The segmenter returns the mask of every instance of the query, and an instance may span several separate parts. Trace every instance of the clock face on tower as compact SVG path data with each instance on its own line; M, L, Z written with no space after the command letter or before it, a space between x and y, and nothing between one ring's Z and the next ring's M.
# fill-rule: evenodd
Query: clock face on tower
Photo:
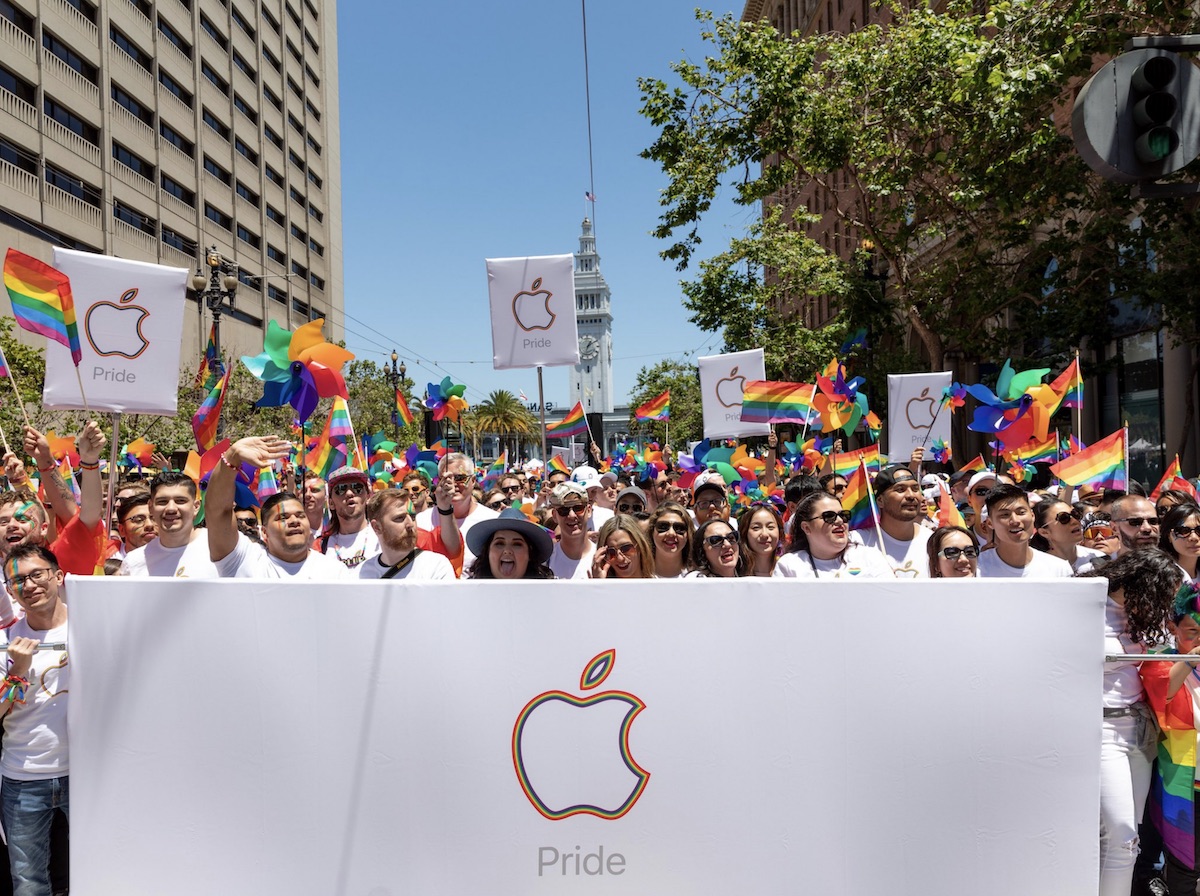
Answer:
M599 355L599 343L593 336L583 336L579 342L579 349L581 360L588 361L595 360Z

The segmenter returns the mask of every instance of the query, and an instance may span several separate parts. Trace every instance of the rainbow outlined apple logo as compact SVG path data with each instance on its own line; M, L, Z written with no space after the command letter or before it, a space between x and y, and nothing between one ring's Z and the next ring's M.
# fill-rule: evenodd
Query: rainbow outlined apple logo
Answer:
M521 329L527 332L535 330L548 330L557 318L548 305L553 294L547 290L541 289L542 277L534 280L529 290L520 292L515 295L512 302L512 310L515 321Z
M560 690L543 692L528 702L518 715L512 735L512 756L517 777L523 792L535 809L546 818L555 821L586 813L610 821L623 817L644 793L650 774L630 756L629 729L645 705L641 699L624 691L606 691L581 698ZM615 649L606 650L587 662L578 685L581 691L592 691L605 681L615 665Z
M92 305L85 316L84 329L87 340L97 355L103 357L119 356L131 360L139 358L150 345L142 332L142 325L151 312L139 305L131 304L138 294L138 288L131 288L123 293L117 304L106 300ZM92 332L93 325L100 329L105 345L103 349ZM108 340L117 340L115 344Z

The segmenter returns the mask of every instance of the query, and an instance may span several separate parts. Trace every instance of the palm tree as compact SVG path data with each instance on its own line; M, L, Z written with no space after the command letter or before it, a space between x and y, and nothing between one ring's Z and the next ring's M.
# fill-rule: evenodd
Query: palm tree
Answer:
M483 401L472 408L473 421L476 431L480 433L491 433L500 436L502 441L506 438L512 438L510 458L514 460L520 456L520 444L522 439L540 439L540 425L537 419L511 392L504 390L495 390Z

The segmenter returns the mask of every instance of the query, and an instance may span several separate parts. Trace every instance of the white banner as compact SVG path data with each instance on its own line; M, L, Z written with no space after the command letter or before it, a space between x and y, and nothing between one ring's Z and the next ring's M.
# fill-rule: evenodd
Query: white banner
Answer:
M819 582L802 589L773 580L699 581L426 584L371 582L334 590L317 583L71 579L72 878L78 896L210 896L214 893L387 894L669 893L709 896L803 892L929 896L957 894L1047 896L1096 891L1104 583L1073 579L1018 589L1006 581ZM983 630L1020 632L1020 638L986 637Z
M907 463L913 449L924 444L927 459L934 441L939 439L951 445L952 419L949 410L938 414L944 390L952 384L952 372L935 372L919 374L888 375L888 414L886 423L887 455L896 463Z
M170 415L176 414L182 328L188 270L59 248L54 249L54 266L70 278L82 351L78 374L86 391L87 403L93 411ZM43 405L52 409L84 409L79 384L69 350L60 344L47 341Z
M704 436L710 439L769 434L770 424L742 423L741 418L742 399L747 381L766 379L763 348L748 351L701 357L698 361L703 413Z
M559 366L579 364L579 354L574 286L574 255L562 255L493 259L486 259L493 340L493 365L495 369Z

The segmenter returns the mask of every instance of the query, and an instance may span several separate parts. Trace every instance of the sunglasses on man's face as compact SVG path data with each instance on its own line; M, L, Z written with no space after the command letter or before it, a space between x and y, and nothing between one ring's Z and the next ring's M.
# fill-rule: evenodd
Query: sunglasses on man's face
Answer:
M464 484L473 479L472 474L460 473L444 473L441 478L445 480L451 481L459 485Z
M339 483L333 489L333 494L337 496L341 496L348 493L360 494L366 492L366 486L360 482L350 482L348 483Z
M620 513L630 514L642 511L644 506L641 503L635 502L633 503L621 503L617 504L617 511Z

